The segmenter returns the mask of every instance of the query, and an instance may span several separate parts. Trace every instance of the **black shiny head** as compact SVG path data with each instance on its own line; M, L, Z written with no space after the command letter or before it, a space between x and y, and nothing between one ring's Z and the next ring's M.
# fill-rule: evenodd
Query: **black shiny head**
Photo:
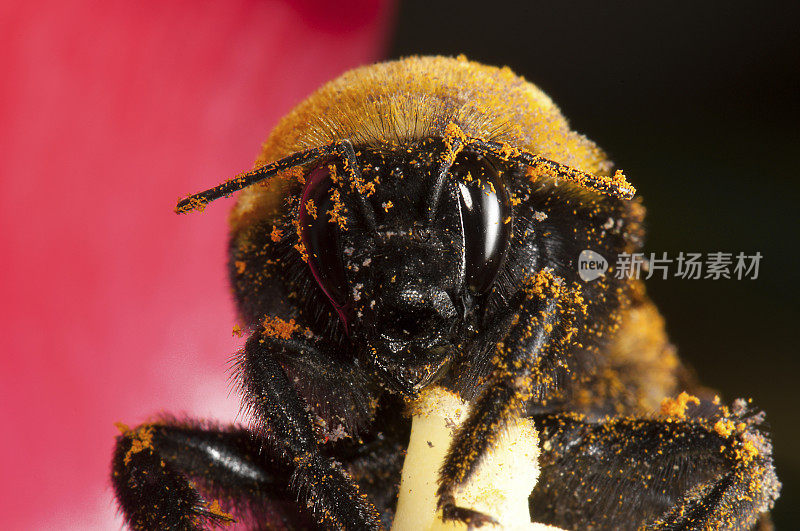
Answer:
M319 286L345 322L351 336L369 359L365 360L394 375L403 391L426 384L450 361L457 340L470 324L466 316L473 316L475 303L491 291L508 249L513 221L509 196L496 163L481 153L462 151L453 160L436 202L435 216L429 216L431 191L442 166L443 142L430 139L412 148L355 150L358 165L350 172L346 162L334 159L324 161L309 170L299 209L300 237L308 256L308 266Z

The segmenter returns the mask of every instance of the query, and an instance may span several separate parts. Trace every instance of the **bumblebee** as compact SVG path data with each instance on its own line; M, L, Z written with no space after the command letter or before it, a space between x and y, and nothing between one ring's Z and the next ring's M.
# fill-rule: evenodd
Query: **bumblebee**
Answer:
M491 517L454 504L454 491L468 480L511 418L531 417L541 437L540 478L530 497L531 519L564 528L747 529L764 522L780 491L762 415L741 399L728 406L692 379L665 335L663 321L638 280L609 272L590 282L580 279L577 261L585 249L609 259L642 249L644 209L624 175L593 142L573 131L552 101L535 86L510 71L455 58L415 57L355 69L326 84L287 115L269 136L253 170L177 203L178 213L200 210L216 198L240 192L230 218L229 277L248 339L235 361L235 373L251 423L248 428L164 417L132 429L123 426L113 458L112 483L127 524L136 529L192 529L239 520L270 528L376 529L391 526L410 420L404 412L420 391L436 384L470 402L470 414L455 434L439 474L438 502L444 519L482 525Z

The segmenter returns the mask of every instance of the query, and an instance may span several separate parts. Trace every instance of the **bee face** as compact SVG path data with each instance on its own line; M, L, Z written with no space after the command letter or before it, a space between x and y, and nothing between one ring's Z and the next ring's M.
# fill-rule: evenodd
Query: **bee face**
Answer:
M308 254L308 266L317 284L330 301L366 360L403 373L408 386L416 388L428 382L447 364L468 330L475 330L477 317L483 314L481 303L491 290L510 243L512 221L510 200L501 177L490 159L471 153L458 154L443 173L441 164L448 151L440 139L426 139L413 145L388 149L359 149L357 153L359 182L350 182L340 164L324 162L309 172L299 207L300 238Z

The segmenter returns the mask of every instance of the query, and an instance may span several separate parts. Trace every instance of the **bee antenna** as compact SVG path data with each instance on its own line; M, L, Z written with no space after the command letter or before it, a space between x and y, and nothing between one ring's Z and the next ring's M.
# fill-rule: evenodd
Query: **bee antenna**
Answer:
M323 157L337 153L338 143L331 144L298 152L272 163L264 165L247 172L242 173L231 179L213 188L189 196L180 200L174 209L178 213L186 213L194 210L202 211L208 203L231 194L242 189L262 181L282 171L314 162Z
M353 146L351 140L342 140L335 144L334 150L342 159L345 171L353 183L362 183L363 179L361 173L361 169ZM377 226L374 211L367 197L364 193L356 193L357 198L367 229L374 233L377 232Z
M490 154L502 160L516 162L530 167L537 173L551 176L556 179L564 179L575 183L584 188L620 199L627 200L634 197L636 190L626 179L623 173L619 170L612 176L594 175L528 152L522 151L507 144L470 138L464 147Z
M464 145L459 136L451 135L444 138L444 149L442 161L439 167L437 176L431 190L431 194L428 199L427 206L427 213L428 221L432 221L435 216L441 195L443 191L447 176L458 154L463 149Z

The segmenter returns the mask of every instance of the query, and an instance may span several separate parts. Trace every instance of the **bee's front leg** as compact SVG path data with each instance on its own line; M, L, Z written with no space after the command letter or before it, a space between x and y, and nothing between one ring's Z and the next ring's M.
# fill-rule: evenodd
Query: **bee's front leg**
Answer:
M455 505L455 492L467 483L483 456L491 451L506 423L519 413L526 401L552 387L551 377L543 367L552 366L561 351L559 347L564 340L562 334L568 326L560 326L569 320L564 318L569 312L563 280L544 272L540 277L548 277L544 283L526 285L516 299L519 303L511 309L510 330L494 352L492 373L473 403L469 416L456 432L440 472L438 494L439 504L444 520L459 520L477 526L494 522L491 517Z
M248 339L239 368L246 401L264 430L263 436L273 441L283 452L292 471L290 487L299 498L301 507L307 506L324 526L334 529L380 529L379 514L341 464L321 453L310 415L310 408L300 396L295 386L290 380L279 360L290 359L296 364L307 364L305 377L314 385L317 378L321 386L328 380L338 380L339 387L343 389L354 379L347 377L347 369L324 355L315 345L298 334L289 339L269 337L255 331Z

